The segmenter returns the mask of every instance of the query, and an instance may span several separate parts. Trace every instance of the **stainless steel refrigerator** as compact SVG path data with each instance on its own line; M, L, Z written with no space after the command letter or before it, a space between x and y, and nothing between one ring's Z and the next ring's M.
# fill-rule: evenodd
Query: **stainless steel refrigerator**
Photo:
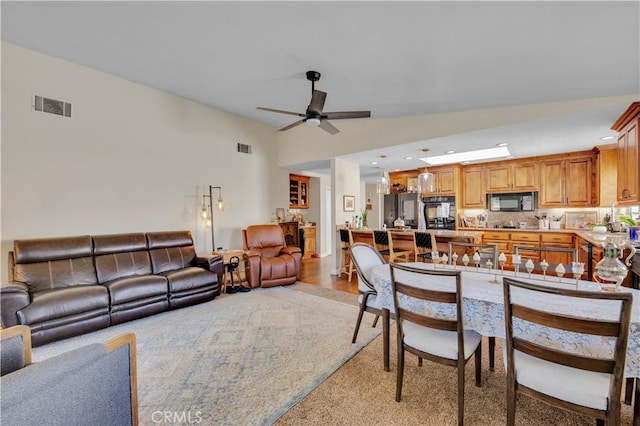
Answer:
M402 218L405 222L405 226L415 229L424 228L424 224L421 225L422 209L422 201L418 193L404 193L400 194L390 194L384 196L384 224L389 228L394 227L394 221L398 218Z

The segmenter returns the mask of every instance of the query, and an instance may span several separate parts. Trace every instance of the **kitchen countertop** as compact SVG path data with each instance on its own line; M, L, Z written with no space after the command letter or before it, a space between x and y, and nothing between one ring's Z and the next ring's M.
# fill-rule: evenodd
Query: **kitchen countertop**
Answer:
M608 240L609 240L617 244L621 244L629 241L627 232L622 232L614 233L610 232L602 233L597 233L587 229L541 229L532 227L530 228L459 228L463 230L481 230L485 232L519 232L552 233L557 233L572 234L585 240L594 245L599 246Z

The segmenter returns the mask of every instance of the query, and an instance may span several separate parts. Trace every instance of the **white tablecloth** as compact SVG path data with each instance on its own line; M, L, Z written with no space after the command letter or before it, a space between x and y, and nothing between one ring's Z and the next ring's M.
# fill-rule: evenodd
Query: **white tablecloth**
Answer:
M476 268L458 266L457 270L462 270L463 320L465 328L474 330L485 336L505 337L504 314L504 301L501 272L494 274L476 272ZM575 349L586 355L593 356L608 357L612 352L612 341L604 341L601 337L567 332L528 323L515 319L513 332L530 340L552 345L560 349ZM524 293L519 289L512 289L512 299L550 311L596 318L617 319L616 302L583 299L576 303L576 299L569 300L559 296L550 300L548 295L532 297L529 291ZM640 377L640 291L621 287L620 291L630 292L634 296L625 370L625 377ZM391 287L389 265L380 265L372 271L371 280L376 289L381 306L394 313L393 297ZM450 317L455 314L454 307L406 298L400 298L401 305L417 312L431 312L443 317ZM575 289L575 280L563 278L560 283L558 277L547 277L545 281L538 279L528 279L528 274L520 272L515 277L520 280L538 284ZM585 281L579 281L579 290L600 291L600 286L596 283ZM448 286L435 277L428 285L433 288ZM413 263L409 265L433 270L434 264L426 263ZM505 271L503 275L513 277L513 272ZM496 276L500 284L490 283ZM457 268L449 264L446 269ZM442 269L442 265L434 267Z

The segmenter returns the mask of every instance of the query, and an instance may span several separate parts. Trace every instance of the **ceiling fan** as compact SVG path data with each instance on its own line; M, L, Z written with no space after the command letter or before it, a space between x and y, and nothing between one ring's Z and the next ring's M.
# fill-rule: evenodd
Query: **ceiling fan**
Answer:
M306 77L312 84L312 95L310 103L305 113L300 113L269 108L257 107L257 109L266 111L298 116L303 118L291 124L279 129L279 131L285 131L304 123L316 125L332 135L336 134L340 131L327 120L362 118L369 118L371 114L370 111L353 111L331 112L322 112L327 94L326 93L315 89L315 82L319 80L322 75L316 71L307 71Z

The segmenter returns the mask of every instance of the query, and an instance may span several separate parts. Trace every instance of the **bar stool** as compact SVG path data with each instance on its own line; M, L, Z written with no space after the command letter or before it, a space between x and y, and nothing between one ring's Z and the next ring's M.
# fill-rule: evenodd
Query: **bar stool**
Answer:
M348 275L348 282L352 282L353 262L349 253L349 248L353 243L353 238L350 229L340 229L340 240L343 245L341 249L342 251L340 269L340 276L344 273ZM347 269L347 260L349 265Z
M429 232L425 232L415 231L414 234L414 245L415 259L416 263L420 258L424 263L428 259L435 263L437 261L439 254L438 255L437 245L434 233Z

